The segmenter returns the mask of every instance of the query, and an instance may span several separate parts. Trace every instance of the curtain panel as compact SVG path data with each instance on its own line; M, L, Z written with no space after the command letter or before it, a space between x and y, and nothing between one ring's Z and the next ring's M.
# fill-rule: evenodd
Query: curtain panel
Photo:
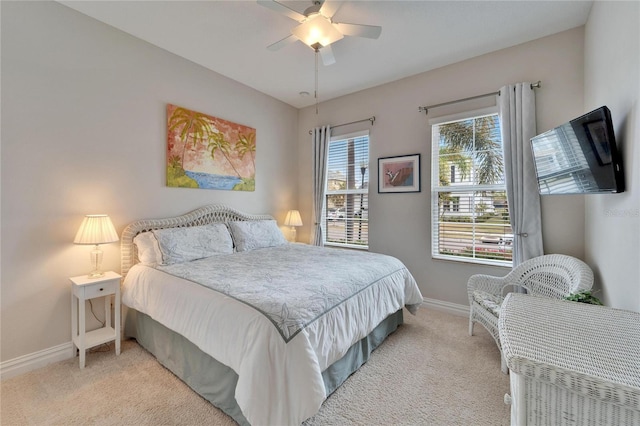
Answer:
M505 165L505 177L511 225L514 233L513 252L513 263L514 267L526 260L543 255L540 200L530 139L536 134L535 93L529 82L505 86L500 89L499 104Z
M330 139L331 128L328 126L313 128L312 133L312 146L313 160L312 164L313 184L312 188L313 194L312 212L313 218L313 226L311 238L311 245L324 246L324 241L321 223L324 203L328 147Z

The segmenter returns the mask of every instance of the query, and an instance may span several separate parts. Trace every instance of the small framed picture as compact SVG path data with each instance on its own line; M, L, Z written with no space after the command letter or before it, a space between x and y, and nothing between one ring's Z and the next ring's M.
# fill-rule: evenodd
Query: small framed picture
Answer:
M596 120L584 124L585 130L591 145L595 153L596 158L599 164L602 165L610 164L612 161L611 154L606 132L605 124L604 120Z
M378 158L378 193L397 193L420 192L420 154Z

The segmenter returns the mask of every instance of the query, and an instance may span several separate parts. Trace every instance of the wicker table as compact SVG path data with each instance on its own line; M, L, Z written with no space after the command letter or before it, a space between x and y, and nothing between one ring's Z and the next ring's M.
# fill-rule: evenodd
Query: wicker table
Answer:
M640 425L640 313L561 300L548 299L520 294L509 294L502 305L498 326L503 353L510 371L511 396L504 399L511 402L511 425Z

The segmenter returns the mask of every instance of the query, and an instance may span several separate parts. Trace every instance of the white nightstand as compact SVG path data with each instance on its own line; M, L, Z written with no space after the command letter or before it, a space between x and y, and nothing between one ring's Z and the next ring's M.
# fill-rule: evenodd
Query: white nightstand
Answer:
M120 344L121 340L120 327L120 285L121 275L110 271L102 277L98 278L89 278L85 275L70 278L72 285L71 299L72 309L72 338L74 349L78 347L80 359L80 368L85 368L85 353L86 349L115 340L115 349L116 355L120 355ZM99 297L105 297L105 327L88 332L85 331L85 301ZM111 327L111 295L115 295L115 324Z

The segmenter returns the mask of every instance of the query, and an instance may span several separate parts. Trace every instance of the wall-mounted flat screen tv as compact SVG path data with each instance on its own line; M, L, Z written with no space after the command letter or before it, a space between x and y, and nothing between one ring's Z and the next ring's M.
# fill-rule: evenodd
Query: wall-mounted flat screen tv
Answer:
M620 154L617 150L610 111L604 106L539 135L531 139L539 190L541 195L558 194L619 193L625 190L622 162Z

